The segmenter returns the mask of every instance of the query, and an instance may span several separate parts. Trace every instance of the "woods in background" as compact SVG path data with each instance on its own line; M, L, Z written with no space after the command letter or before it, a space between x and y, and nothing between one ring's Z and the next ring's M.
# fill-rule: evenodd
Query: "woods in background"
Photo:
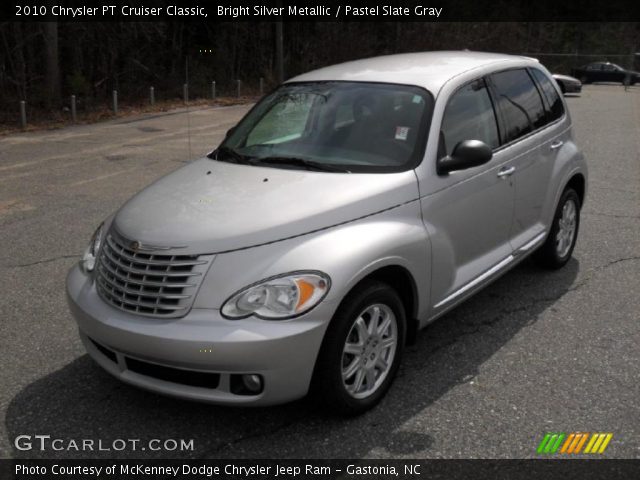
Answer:
M73 93L84 108L108 103L112 90L118 90L120 99L132 102L145 100L152 85L160 98L180 98L186 77L185 66L188 58L190 98L207 97L211 80L216 80L220 94L233 91L237 79L242 79L243 85L256 86L262 76L268 87L276 85L276 28L273 22L188 23L184 22L125 23L16 23L0 23L0 122L10 112L11 121L15 121L15 111L20 100L26 100L32 108L55 111L63 108ZM315 68L358 58L394 53L446 49L467 49L519 54L553 53L562 55L539 56L540 60L552 71L567 73L571 67L597 60L609 60L624 67L638 69L633 54L640 51L640 23L506 23L322 22L289 22L284 24L284 78ZM584 55L594 55L602 57L580 57Z

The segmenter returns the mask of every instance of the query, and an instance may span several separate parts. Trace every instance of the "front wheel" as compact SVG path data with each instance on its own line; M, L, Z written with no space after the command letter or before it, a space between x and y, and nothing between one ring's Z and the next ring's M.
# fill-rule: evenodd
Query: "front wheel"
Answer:
M396 291L386 284L378 281L371 281L361 285L346 298L334 316L325 337L318 359L314 381L317 393L323 397L328 407L343 414L353 415L361 413L375 406L382 398L390 386L398 369L405 339L406 325L406 317L402 302Z
M565 265L571 257L577 238L580 220L580 200L578 195L575 190L568 188L563 193L558 204L550 231L546 241L535 254L535 259L541 266L552 269L558 269Z

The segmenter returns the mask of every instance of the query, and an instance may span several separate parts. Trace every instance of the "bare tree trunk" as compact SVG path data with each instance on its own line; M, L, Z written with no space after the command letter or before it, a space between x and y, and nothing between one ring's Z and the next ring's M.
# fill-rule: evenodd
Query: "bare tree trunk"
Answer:
M49 106L56 106L60 103L61 93L58 45L58 26L57 22L44 22L43 29L45 47L46 69L45 84L47 96L47 102Z
M283 39L283 25L281 21L275 23L275 39L276 61L276 80L278 84L284 81Z

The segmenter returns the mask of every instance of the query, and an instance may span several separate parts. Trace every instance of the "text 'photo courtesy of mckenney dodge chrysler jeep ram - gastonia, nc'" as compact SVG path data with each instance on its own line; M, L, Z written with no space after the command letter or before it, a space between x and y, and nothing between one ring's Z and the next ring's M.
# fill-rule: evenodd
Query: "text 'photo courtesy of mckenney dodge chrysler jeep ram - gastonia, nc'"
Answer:
M67 274L67 298L86 350L102 368L126 383L166 395L227 405L274 405L310 395L321 396L330 409L347 414L361 413L377 404L389 389L397 372L405 345L414 340L416 332L531 255L542 266L557 269L569 261L577 238L587 186L587 166L574 140L571 119L559 86L542 64L529 57L460 51L389 55L330 66L291 78L260 100L207 156L189 163L140 191L98 227L81 261Z

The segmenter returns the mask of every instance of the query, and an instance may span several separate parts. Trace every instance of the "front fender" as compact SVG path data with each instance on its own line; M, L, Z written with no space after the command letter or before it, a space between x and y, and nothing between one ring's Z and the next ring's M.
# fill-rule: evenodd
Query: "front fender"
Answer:
M243 250L217 255L201 287L193 308L212 308L219 309L232 294L253 283L272 276L298 270L321 270L331 277L331 289L323 302L334 304L334 310L347 293L361 280L378 269L388 266L401 266L410 273L416 286L419 319L428 311L429 298L430 246L427 234L421 219L418 200L380 213L328 229L290 239Z

